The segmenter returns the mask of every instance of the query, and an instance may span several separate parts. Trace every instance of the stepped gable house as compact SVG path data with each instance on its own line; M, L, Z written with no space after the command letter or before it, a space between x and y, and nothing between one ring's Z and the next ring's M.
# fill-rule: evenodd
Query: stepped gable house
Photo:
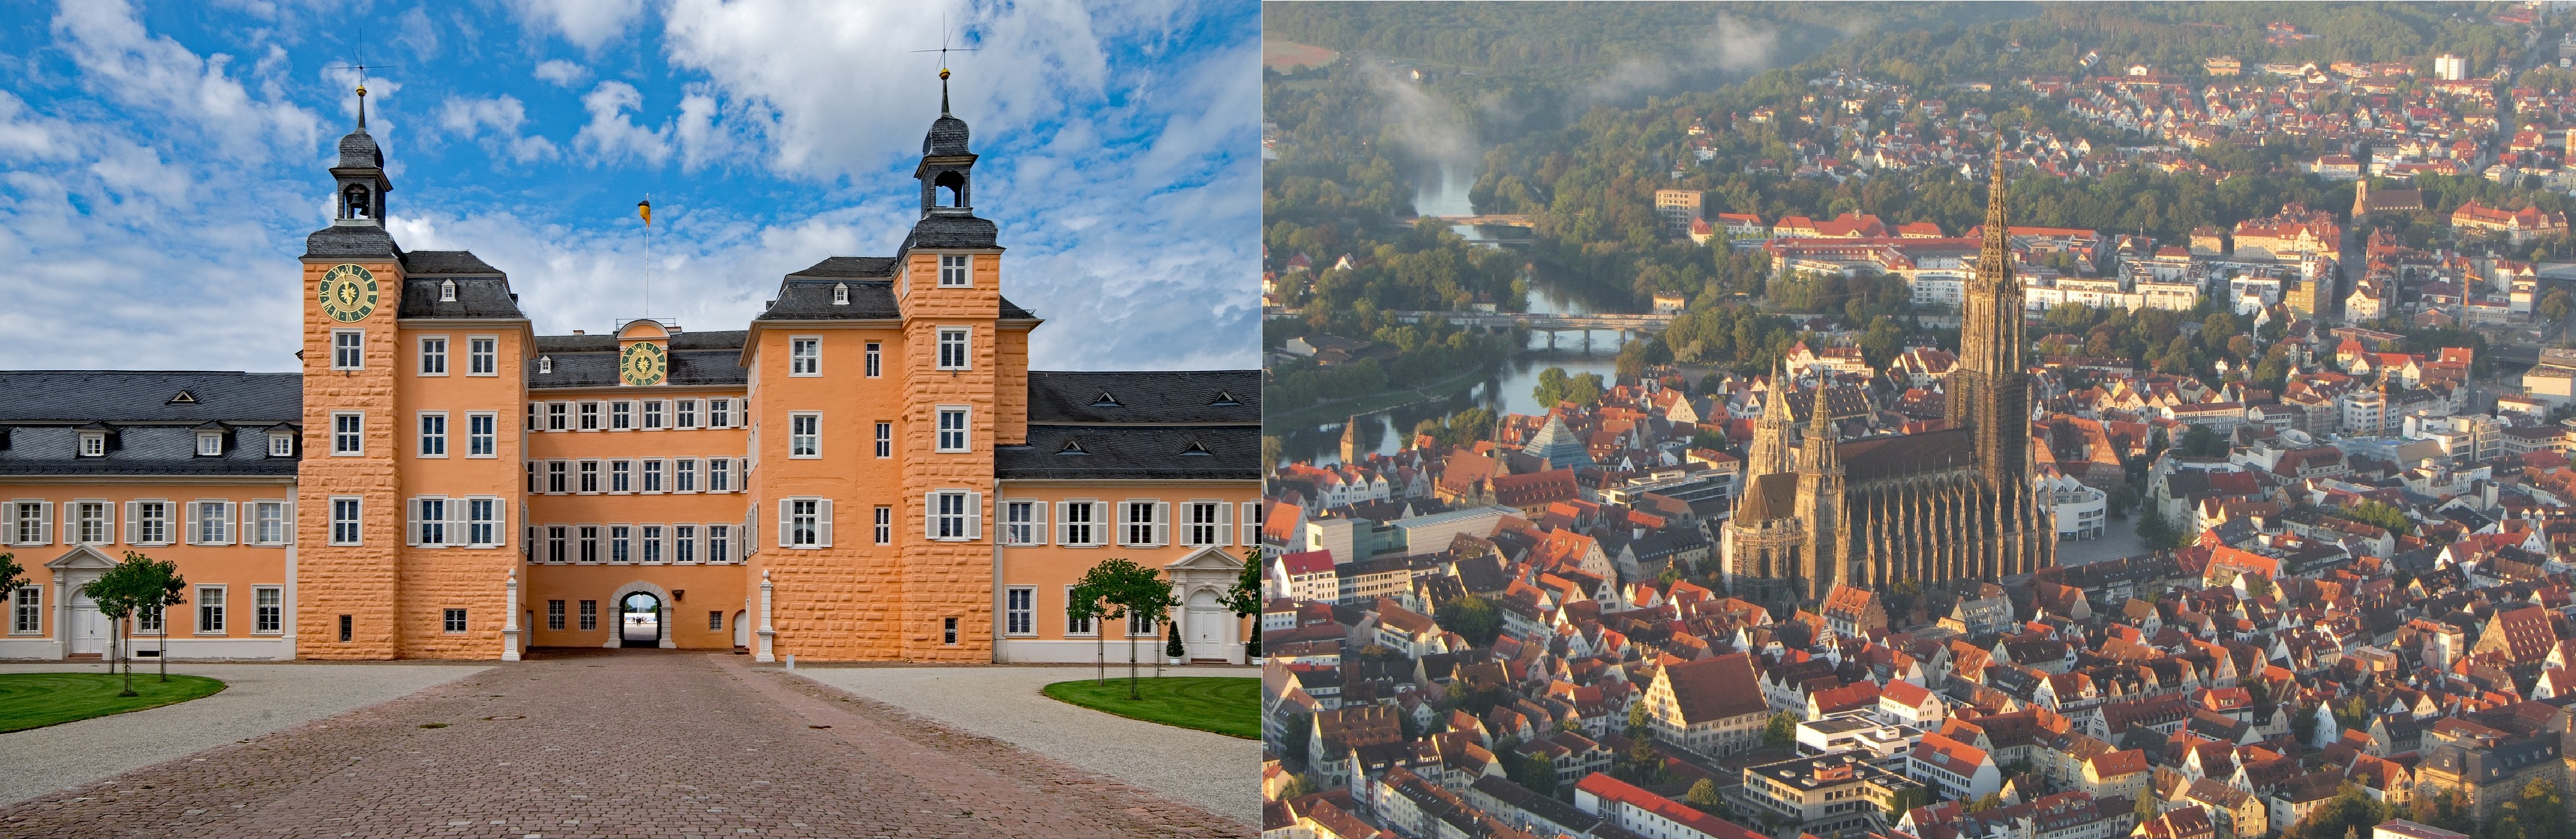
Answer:
M1841 442L1821 403L1800 443L1791 444L1791 410L1780 387L1772 389L1748 450L1745 488L1721 537L1724 574L1735 595L1767 604L1816 603L1839 583L1884 591L1897 580L1993 579L2049 566L2054 563L2055 533L2051 507L2036 496L2029 454L2029 384L2025 370L2021 287L2012 273L2002 165L1996 166L1976 274L1965 293L1960 358L1947 380L1944 430Z
M1098 634L1160 638L1165 627L1145 618L1106 628L1068 616L1066 591L1086 568L1113 554L1168 573L1183 604L1173 616L1193 658L1240 660L1247 626L1218 604L1259 528L1258 372L1033 372L1028 339L1042 319L1005 298L1006 258L995 223L974 215L968 125L947 112L945 91L918 160L920 218L893 256L827 258L783 278L768 308L741 329L702 332L643 317L602 334L536 335L505 272L466 251L405 251L382 224L392 183L362 114L330 170L338 218L310 236L303 262L302 372L0 372L0 535L34 581L11 597L0 659L111 654L107 621L77 590L130 550L177 562L190 585L187 606L135 619L136 649L189 658L513 659L530 646L745 648L760 660L1089 661Z

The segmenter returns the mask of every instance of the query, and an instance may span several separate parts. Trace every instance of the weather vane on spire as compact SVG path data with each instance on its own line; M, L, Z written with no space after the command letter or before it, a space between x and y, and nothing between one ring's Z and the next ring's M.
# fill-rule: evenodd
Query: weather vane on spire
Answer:
M941 47L934 50L915 50L910 52L919 53L940 53L941 66L938 75L942 83L942 100L941 113L946 116L950 111L947 81L951 74L946 61L946 54L952 52L975 52L978 48L957 48L948 46L949 36L945 15L943 12L942 35Z
M367 71L372 67L382 69L394 65L369 65L363 62L363 44L359 48L359 57L348 64L325 67L325 71L354 71L358 77L354 92L358 98L358 129L363 130L366 126L365 98L367 93L365 85Z

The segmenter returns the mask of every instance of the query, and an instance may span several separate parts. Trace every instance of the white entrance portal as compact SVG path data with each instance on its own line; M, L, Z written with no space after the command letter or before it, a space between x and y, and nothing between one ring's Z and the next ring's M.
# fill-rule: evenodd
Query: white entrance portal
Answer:
M1242 622L1222 605L1224 594L1235 582L1244 563L1223 547L1207 547L1177 561L1164 565L1163 569L1182 605L1178 617L1186 651L1190 659L1244 663L1244 650L1238 626Z
M75 591L70 611L70 654L75 655L103 655L107 652L109 629L109 621L92 599Z
M1188 654L1191 659L1223 659L1227 657L1227 643L1232 615L1220 605L1216 593L1206 589L1200 589L1190 594L1187 604L1183 629Z

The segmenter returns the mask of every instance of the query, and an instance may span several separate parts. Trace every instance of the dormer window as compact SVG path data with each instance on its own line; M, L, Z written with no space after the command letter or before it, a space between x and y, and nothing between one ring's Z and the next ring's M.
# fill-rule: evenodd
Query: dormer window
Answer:
M453 279L442 280L440 302L455 302L457 298L457 286Z
M1211 406L1239 406L1243 404L1228 392L1220 390L1209 404Z
M550 356L541 355L538 361L538 367L537 372L540 374L550 374L552 366Z
M849 289L846 282L836 283L833 288L832 305L841 306L849 305L850 301Z
M273 457L293 457L295 450L295 437L292 433L280 432L270 432L268 436L268 456Z
M1214 456L1212 452L1205 447L1202 442L1196 439L1191 439L1180 454L1187 456Z
M79 434L79 457L103 457L106 453L106 433L102 431L84 431Z
M196 434L196 455L201 456L221 456L223 452L224 435L219 431L201 431Z
M1121 403L1117 400L1108 391L1101 391L1090 405L1093 407L1121 407Z
M1068 438L1056 453L1062 455L1085 455L1090 454L1080 444L1077 440Z

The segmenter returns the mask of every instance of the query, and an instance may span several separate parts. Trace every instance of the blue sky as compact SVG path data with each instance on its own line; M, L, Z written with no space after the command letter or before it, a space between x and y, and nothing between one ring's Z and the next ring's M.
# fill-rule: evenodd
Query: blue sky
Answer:
M741 329L786 273L832 255L890 255L919 211L911 167L938 107L937 54L943 35L978 52L951 55L953 111L974 130L977 212L1001 225L1005 294L1050 321L1036 333L1032 364L1043 369L1243 368L1257 365L1259 16L1256 3L718 2L714 0L495 0L426 4L332 0L221 0L130 5L120 0L0 1L0 368L295 370L303 236L328 222L330 149L355 123L354 72L331 69L365 57L369 130L387 149L391 231L406 249L470 249L507 273L541 334L609 330L617 319L658 315L694 330ZM654 205L650 313L642 303L647 258L633 204L650 192Z

